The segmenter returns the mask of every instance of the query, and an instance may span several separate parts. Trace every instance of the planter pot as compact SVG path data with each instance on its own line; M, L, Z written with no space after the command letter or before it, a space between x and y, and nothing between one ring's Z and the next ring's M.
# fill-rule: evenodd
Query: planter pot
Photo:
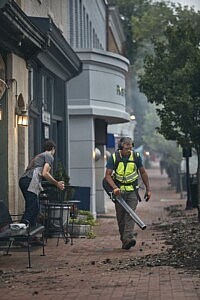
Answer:
M69 234L73 237L86 237L87 235L91 230L91 226L89 225L80 225L74 224L73 227L73 231L72 228L72 224L69 224L68 226L68 230Z
M69 212L69 207L65 206L62 207L58 205L58 206L53 205L55 206L53 206L49 208L50 212L50 221L51 219L50 225L51 227L51 224L56 227L56 226L60 226L60 223L64 225L66 224L66 221L68 217Z

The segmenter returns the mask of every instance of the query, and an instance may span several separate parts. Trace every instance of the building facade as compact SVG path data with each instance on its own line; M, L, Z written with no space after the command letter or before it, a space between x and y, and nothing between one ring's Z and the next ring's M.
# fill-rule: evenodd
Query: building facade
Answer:
M1 166L0 187L0 199L6 203L12 213L22 212L24 205L21 193L19 192L18 183L19 176L24 172L30 158L42 151L44 141L48 139L54 139L57 144L57 148L55 160L55 166L59 159L66 169L69 160L68 141L68 111L66 91L66 82L73 77L79 74L82 69L82 63L65 38L65 33L61 31L64 27L66 33L66 24L67 8L66 1L56 1L57 6L54 1L22 1L6 0L0 2L0 55L1 69L0 78L2 93L0 102L2 106L2 115L0 123L0 134L1 138L0 149L0 162ZM18 116L23 113L29 116L29 127L20 127L17 122Z
M33 1L19 0L2 0L0 4L0 135L1 139L0 148L0 162L1 166L0 187L0 197L9 207L11 213L23 212L24 202L18 187L18 180L32 157L42 151L43 142L48 139L54 139L57 145L54 170L59 160L69 174L71 185L89 188L89 208L93 214L106 211L106 196L102 187L102 180L105 170L107 136L109 124L125 123L129 121L129 115L126 111L126 79L130 62L123 55L123 49L124 37L117 11L113 8L109 8L106 0L37 0ZM28 115L29 122L28 127L18 125L18 117Z
M106 211L106 196L102 186L102 180L104 176L105 170L106 147L107 141L107 128L109 124L125 123L129 121L129 115L126 111L126 77L129 65L129 61L122 55L124 38L119 17L114 9L109 9L106 1L101 0L87 1L88 0L72 1L68 1L68 10L70 14L68 21L68 40L82 62L83 66L83 70L81 74L67 83L67 95L69 103L70 154L70 174L72 185L86 187L90 187L90 209L94 216L98 213ZM97 161L97 152L100 153Z

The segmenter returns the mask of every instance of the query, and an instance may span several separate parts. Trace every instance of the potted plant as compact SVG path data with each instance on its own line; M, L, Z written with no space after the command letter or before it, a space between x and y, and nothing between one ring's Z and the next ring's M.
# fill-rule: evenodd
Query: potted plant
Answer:
M65 189L64 201L66 202L71 199L72 196L74 192L74 190L70 185L70 177L68 175L61 162L59 160L57 167L55 174L54 173L54 178L59 181L64 181ZM56 188L57 190L59 189L57 188Z
M78 210L77 214L75 218L70 217L69 222L68 228L70 235L72 235L74 237L82 237L93 238L96 236L93 231L93 226L99 225L98 224L90 211Z

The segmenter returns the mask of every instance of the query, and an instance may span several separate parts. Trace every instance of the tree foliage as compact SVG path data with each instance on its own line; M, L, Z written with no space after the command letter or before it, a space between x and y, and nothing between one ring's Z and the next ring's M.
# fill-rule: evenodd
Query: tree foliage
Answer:
M143 73L143 68L144 58L148 55L145 61L145 71L148 72L147 66L149 66L149 72L153 71L154 77L149 80L149 74L146 74L146 81L145 86L141 87L141 92L145 91L147 97L149 102L160 104L157 110L162 118L161 131L169 139L175 139L178 135L178 141L183 144L187 132L187 144L190 139L188 127L193 127L192 133L190 132L193 136L192 140L197 139L196 143L198 143L198 131L193 122L199 118L197 109L198 103L197 97L193 98L193 94L189 94L188 88L194 92L198 90L198 67L193 70L194 61L198 61L199 58L196 50L198 49L199 21L199 14L192 9L184 8L180 5L175 5L160 1L156 2L151 0L110 0L110 4L114 4L118 5L125 31L127 44L126 43L128 57L132 64L133 88L132 106L135 111L139 129L139 133L143 136L142 129L142 125L145 121L144 116L148 112L148 108L145 104L144 97L138 92L136 82L139 75ZM168 55L179 48L179 53L172 58L169 64ZM172 71L173 76L171 76L171 69L174 64L179 64L176 69ZM162 109L163 105L168 106L170 103L170 108L166 111ZM188 114L182 118L182 110L187 110ZM165 42L167 42L170 48L165 53ZM168 122L169 117L173 119L172 124L170 128ZM182 41L188 36L192 37L185 43ZM156 64L153 59L154 54L154 50L157 57ZM169 102L169 98L173 100L176 94L176 101ZM150 92L152 89L152 80L154 83L154 91ZM185 57L188 57L187 62L185 65ZM191 105L190 97L192 97L193 104ZM160 69L166 70L161 74ZM166 99L166 91L169 95ZM191 32L195 30L195 35ZM190 114L195 114L192 118ZM163 86L163 82L167 83ZM184 129L183 133L180 129Z
M152 150L156 152L162 153L164 155L168 155L168 154L173 157L176 161L177 159L177 163L180 163L181 157L178 153L177 149L177 145L176 142L170 141L170 142L165 139L164 136L159 133L157 129L160 125L160 120L158 116L155 111L154 106L153 109L146 113L145 118L144 116L145 121L143 127L143 139L148 142L147 143L148 147ZM151 132L151 134L148 133Z
M119 8L120 13L122 22L124 27L124 31L126 36L126 43L127 55L132 65L134 65L137 72L143 65L143 60L146 53L152 53L153 49L151 39L153 36L157 36L161 37L163 35L163 31L166 27L170 21L174 20L173 8L169 6L164 2L154 2L151 0L115 0L110 2L111 5L116 4Z
M129 110L133 110L136 116L137 122L135 136L135 140L136 144L144 144L145 140L142 140L142 128L144 121L144 117L148 109L146 97L140 93L137 82L138 76L143 70L144 55L153 53L153 45L151 40L153 36L163 36L163 31L169 22L173 20L174 16L172 7L170 7L165 3L155 2L147 0L111 0L108 2L112 5L118 5L126 39L126 46L127 52L126 54L131 63L132 91L130 98L127 99L127 105Z
M72 187L70 185L70 178L67 173L64 167L63 166L61 161L58 161L58 163L57 168L55 172L54 177L57 181L64 181L65 186L66 188L66 192L64 196L64 200L66 201L71 199L70 198L72 197L74 191Z
M160 125L160 120L156 112L154 105L151 105L151 109L145 114L143 128L142 133L143 131L143 139L148 147L152 151L156 152L160 154L160 158L165 164L169 169L174 171L173 177L174 181L171 177L171 184L173 182L176 187L178 186L178 181L176 176L178 171L180 170L180 165L182 158L182 152L180 147L178 147L176 141L167 141L162 134L159 133L157 129Z
M199 27L200 21L200 13L196 13L192 19L190 14L187 15L180 10L177 13L175 21L167 26L164 32L165 40L161 40L158 38L153 38L154 51L154 55L148 55L145 60L144 69L144 74L140 76L140 90L146 94L149 102L156 104L156 109L161 121L159 132L164 135L167 140L175 140L184 148L193 147L197 150L198 162L197 172L198 180L198 216L200 222L200 90L199 86L200 80L200 31Z
M159 132L165 136L168 140L177 140L179 144L185 147L189 145L194 147L198 150L200 142L200 91L199 87L200 77L200 35L197 23L182 19L177 15L176 21L168 26L164 32L166 41L162 41L158 38L154 38L153 42L155 54L146 56L144 68L146 72L140 78L140 90L147 95L148 101L157 105L157 111L161 120L161 124Z

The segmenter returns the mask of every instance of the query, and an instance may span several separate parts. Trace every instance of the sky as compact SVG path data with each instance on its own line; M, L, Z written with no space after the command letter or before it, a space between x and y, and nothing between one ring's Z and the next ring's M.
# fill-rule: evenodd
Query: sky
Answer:
M200 10L200 0L170 0L170 2L179 3L184 6L185 5L190 6L188 7L194 6L195 11L196 10ZM167 3L167 0L166 1Z

